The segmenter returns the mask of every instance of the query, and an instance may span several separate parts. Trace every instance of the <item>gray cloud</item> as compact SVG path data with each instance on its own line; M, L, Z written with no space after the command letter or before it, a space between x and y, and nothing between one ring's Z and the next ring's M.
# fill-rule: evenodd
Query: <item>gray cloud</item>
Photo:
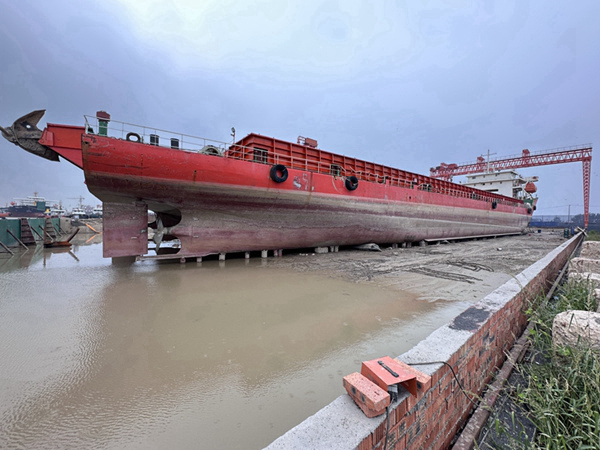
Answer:
M138 19L123 2L88 3L74 7L66 1L3 3L0 32L0 121L4 126L33 109L47 108L47 122L83 124L83 116L104 108L116 119L227 141L231 125L241 134L256 132L293 140L300 134L317 138L322 148L423 173L441 162L468 162L489 149L499 156L589 142L598 142L599 94L595 78L600 61L596 47L600 33L594 21L599 16L600 5L590 1L567 5L535 1L473 4L457 7L439 1L408 5L383 3L373 6L351 2L335 8L321 2L283 3L258 2L255 8L236 9L235 3L207 2L203 10L171 2L155 10L153 2ZM1 141L0 204L34 193L74 205L79 194L90 204L97 202L85 188L82 171L66 162L50 163ZM539 213L566 213L568 204L582 205L580 164L527 169L526 173L539 175ZM594 161L592 192L600 180ZM598 200L592 195L592 206L600 210Z

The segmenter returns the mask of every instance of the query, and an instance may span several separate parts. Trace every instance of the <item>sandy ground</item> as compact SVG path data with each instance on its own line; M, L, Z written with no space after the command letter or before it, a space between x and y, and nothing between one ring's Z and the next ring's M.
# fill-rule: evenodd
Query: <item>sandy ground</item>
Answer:
M319 254L307 253L295 255L287 255L279 261L278 265L287 266L300 271L315 271L334 277L339 277L359 283L373 283L416 294L419 298L430 301L477 301L542 257L565 241L562 231L544 230L540 233L536 229L523 235L466 241L451 243L408 248L382 248L382 252L347 249L336 253Z

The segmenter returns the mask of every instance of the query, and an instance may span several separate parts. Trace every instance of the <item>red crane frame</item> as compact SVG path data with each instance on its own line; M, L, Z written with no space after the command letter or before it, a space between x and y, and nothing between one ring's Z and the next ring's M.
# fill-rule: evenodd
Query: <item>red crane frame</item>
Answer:
M502 170L576 162L582 161L583 177L584 211L584 225L587 229L589 218L589 207L592 149L591 144L581 145L534 152L524 149L521 155L512 156L486 161L482 155L477 158L477 162L459 165L442 163L437 167L430 169L430 176L451 181L453 176L477 173L483 173L494 170Z

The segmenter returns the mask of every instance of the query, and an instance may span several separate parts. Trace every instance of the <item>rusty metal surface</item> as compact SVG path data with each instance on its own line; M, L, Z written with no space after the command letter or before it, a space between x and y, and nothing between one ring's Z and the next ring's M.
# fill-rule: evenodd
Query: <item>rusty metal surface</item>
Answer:
M148 214L147 205L141 202L119 203L105 202L103 205L103 230L104 236L103 257L116 257L145 254L147 250L147 230Z

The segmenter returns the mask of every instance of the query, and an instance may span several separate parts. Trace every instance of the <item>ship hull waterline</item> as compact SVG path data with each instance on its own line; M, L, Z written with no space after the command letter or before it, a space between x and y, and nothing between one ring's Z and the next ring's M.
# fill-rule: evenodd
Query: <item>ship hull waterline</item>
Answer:
M177 219L177 224L166 224L169 236L179 239L181 245L175 257L201 257L209 254L332 246L359 245L367 242L386 243L414 242L431 239L448 239L521 233L529 223L530 216L525 205L498 203L493 209L489 202L379 183L361 181L357 190L349 191L345 186L345 177L290 169L286 182L278 183L269 178L271 165L180 150L175 150L84 133L82 137L82 161L87 186L91 193L104 202L104 257L141 256L148 253L146 227L148 209Z

